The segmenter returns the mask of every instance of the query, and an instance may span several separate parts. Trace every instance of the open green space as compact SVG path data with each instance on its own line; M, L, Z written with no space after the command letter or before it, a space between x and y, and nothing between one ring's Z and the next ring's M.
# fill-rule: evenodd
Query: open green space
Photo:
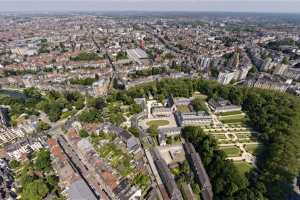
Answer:
M240 150L238 147L232 146L228 146L230 147L221 147L221 150L225 152L225 154L229 157L235 157L240 156L241 151Z
M199 92L194 92L192 95L192 97L196 98L200 98L204 100L208 99L207 98L207 95L202 94Z
M228 123L239 123L240 124L245 123L246 119L244 118L225 118L227 119L222 119L220 120L221 122L226 124L226 123L230 124Z
M249 138L251 137L251 134L237 134L235 135L239 138L237 139L241 139L244 138L242 139Z
M245 147L246 151L254 155L255 155L260 151L261 151L263 146L260 144L246 144Z
M238 170L241 174L244 174L250 171L253 167L252 165L246 162L242 161L238 162L234 162L234 164Z
M236 114L238 115L233 115L219 116L220 121L221 120L234 119L244 119L245 117L245 115L243 114Z
M190 112L190 110L188 106L186 105L178 105L180 106L176 106L178 111L183 112Z
M223 134L213 134L213 137L216 139L226 139L226 136Z
M169 121L165 120L151 120L153 121L149 121L146 123L149 127L152 126L156 127L168 125L169 123Z
M224 140L218 140L217 143L220 144L230 144L235 142L229 139L227 140L228 139Z
M244 113L241 111L234 111L230 112L225 112L217 114L220 116L225 116L234 115L238 115Z
M224 130L220 129L210 129L204 132L215 133L224 133Z

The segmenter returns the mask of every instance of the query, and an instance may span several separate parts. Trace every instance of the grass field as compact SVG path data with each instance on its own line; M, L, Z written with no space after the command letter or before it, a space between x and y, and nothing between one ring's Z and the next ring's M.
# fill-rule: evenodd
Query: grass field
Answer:
M194 94L193 92L193 96L192 94L193 98L200 98L204 100L208 99L207 98L207 96L202 94L199 92L195 92Z
M239 162L234 162L234 164L237 168L240 173L243 174L247 173L248 172L252 169L252 165L246 162L241 161Z
M226 136L223 134L213 134L213 137L216 139L226 139Z
M220 121L221 120L232 119L244 119L245 117L245 115L243 114L236 114L238 115L233 115L219 116Z
M183 112L190 112L190 110L188 106L186 105L178 105L180 106L176 106L178 111Z
M226 123L230 124L228 123L241 123L241 124L245 122L247 120L244 118L228 118L224 119L220 119L221 122L226 124Z
M261 151L262 149L262 145L260 144L247 144L245 147L246 151L254 155L255 155Z
M221 147L221 151L222 149L228 157L235 157L240 156L241 151L240 150L238 147L232 146L228 146L230 147Z
M146 124L149 126L156 126L154 127L164 126L169 124L169 121L165 120L151 120L153 121L148 121Z
M238 115L244 113L241 111L231 111L233 112L227 112L217 114L220 116L236 115Z
M248 134L236 134L236 135L239 141L240 140L251 140L252 136Z

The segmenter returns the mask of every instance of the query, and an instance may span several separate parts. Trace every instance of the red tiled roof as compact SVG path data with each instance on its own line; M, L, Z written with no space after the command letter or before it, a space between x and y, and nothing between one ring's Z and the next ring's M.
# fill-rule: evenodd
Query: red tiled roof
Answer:
M63 154L59 146L56 146L51 149L51 153L56 157L63 161L64 160L66 159L65 155Z
M50 138L50 140L49 138L47 142L50 148L51 148L56 145L58 144L56 140L57 139L54 139Z
M111 189L115 189L117 186L117 179L110 173L106 171L105 171L101 173L101 175L105 181L110 187Z

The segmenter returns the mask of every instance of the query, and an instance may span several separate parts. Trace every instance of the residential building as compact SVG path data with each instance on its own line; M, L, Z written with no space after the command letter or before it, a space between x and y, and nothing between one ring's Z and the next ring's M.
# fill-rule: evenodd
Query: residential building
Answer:
M151 150L151 154L153 158L153 160L159 175L162 181L170 199L173 200L181 200L183 199L179 189L178 188L175 181L173 176L170 171L166 163L161 156L159 152L156 148L155 148Z
M139 150L140 148L140 144L137 138L136 138L126 130L116 126L110 123L105 123L97 130L98 132L102 131L106 133L110 133L114 134L120 138L126 146L128 151L131 152L135 152Z
M279 75L283 75L284 72L288 69L288 65L283 64L279 64L276 66L275 67L273 74Z
M162 107L153 107L151 108L151 112L153 117L168 117L172 115L172 110L170 108L164 107L160 106Z
M38 136L26 138L20 140L12 144L7 145L5 148L6 153L8 157L12 159L21 160L29 154L39 150L48 146L47 143L47 136L43 135L45 136Z
M159 128L158 131L159 134L158 135L159 144L162 146L165 146L166 144L166 139L169 137L173 137L177 136L181 134L181 127L169 127L167 128Z
M227 71L223 72L220 72L218 76L218 82L224 85L228 84L232 81L235 76L236 72L234 71Z
M189 144L188 142L183 144L185 152L186 152L186 156L189 162L197 181L201 186L202 190L201 195L203 199L204 200L213 200L213 197L212 186L210 182L210 180L204 167L201 159L199 155L195 150L194 146L190 143Z
M187 112L189 113L177 112L175 113L176 123L177 121L178 125L182 127L187 126L195 126L208 125L212 123L213 121L212 116L211 116L204 111L200 112Z
M241 111L241 106L234 105L230 103L230 101L222 99L220 99L217 101L213 99L210 99L208 103L209 106L214 113L232 112L237 111Z

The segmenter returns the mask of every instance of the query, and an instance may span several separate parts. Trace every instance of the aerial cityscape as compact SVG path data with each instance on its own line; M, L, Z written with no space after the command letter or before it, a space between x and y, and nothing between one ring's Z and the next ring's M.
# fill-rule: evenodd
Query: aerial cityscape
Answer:
M13 10L0 9L0 200L146 200L300 200L300 13L268 13L234 12L160 11L151 11L144 4L146 11L88 11L84 10L48 12Z

